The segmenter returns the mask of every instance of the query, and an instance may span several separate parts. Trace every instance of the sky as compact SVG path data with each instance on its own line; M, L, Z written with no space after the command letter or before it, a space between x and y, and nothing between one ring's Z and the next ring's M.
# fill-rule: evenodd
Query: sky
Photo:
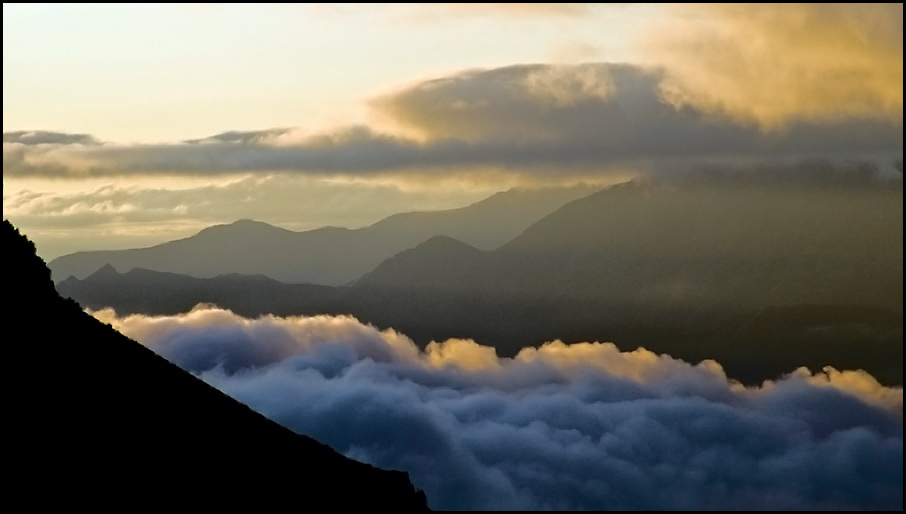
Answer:
M805 159L871 162L882 176L901 176L903 147L903 4L683 5L635 4L241 5L3 5L3 213L32 239L44 259L79 250L145 246L193 234L206 226L249 217L298 231L331 225L360 228L397 212L461 207L505 189L585 183L607 185L639 175L677 174L703 166L787 165Z

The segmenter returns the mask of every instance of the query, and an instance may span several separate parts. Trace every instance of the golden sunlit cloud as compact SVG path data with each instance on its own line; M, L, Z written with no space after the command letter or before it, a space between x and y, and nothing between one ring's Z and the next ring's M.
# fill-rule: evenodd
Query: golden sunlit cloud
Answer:
M472 340L450 339L443 342L430 342L425 349L425 356L429 364L435 367L440 368L447 366L454 366L468 371L493 370L500 368L500 362L493 347L479 345Z
M677 17L648 35L647 46L655 60L667 69L667 77L662 86L664 97L678 106L689 105L757 124L764 129L776 129L798 120L833 120L852 117L874 117L901 121L903 114L903 8L901 4L700 4L677 7Z
M883 385L871 374L863 370L845 370L841 371L827 365L819 372L813 373L805 367L800 367L788 376L787 379L797 379L807 381L811 386L826 387L831 387L843 390L867 402L895 411L902 413L903 405L903 388L890 388ZM769 380L762 385L762 389L767 389L776 384Z
M601 124L608 123L606 113L596 112L590 116L582 116L582 105L599 106L606 103L615 91L614 74L626 75L624 67L602 63L535 65L512 66L488 70L476 69L407 85L371 100L369 105L381 120L404 135L426 141L448 138L475 142L503 140L513 142L568 140L590 129L591 117ZM633 69L629 73L638 74L640 83L645 75L656 76L651 70Z
M672 358L668 355L659 355L640 347L630 352L622 352L613 343L578 343L568 345L560 341L554 341L545 344L538 348L524 348L515 356L514 361L526 363L543 362L568 372L583 369L596 369L617 377L621 377L644 383L653 381L674 373L685 372L689 364ZM711 375L723 381L728 380L720 365L713 361L704 361L696 367L702 374Z

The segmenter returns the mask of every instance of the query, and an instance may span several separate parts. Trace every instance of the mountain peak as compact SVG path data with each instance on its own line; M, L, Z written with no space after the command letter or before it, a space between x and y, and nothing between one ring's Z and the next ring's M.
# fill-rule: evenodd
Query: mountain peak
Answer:
M273 226L263 222L247 218L243 218L227 225L238 226Z
M416 249L442 251L468 251L481 252L478 249L468 244L450 236L442 235L438 235L430 238L415 247Z
M210 278L224 273L262 274L283 282L328 285L346 284L373 270L383 261L436 235L442 234L456 238L458 242L432 241L429 246L474 252L476 248L492 250L511 240L534 223L562 205L589 192L589 189L552 188L522 191L517 189L499 193L481 202L455 209L403 213L390 216L367 227L352 229L332 226L296 231L245 218L204 228L193 235L146 248L75 253L56 258L49 264L57 280L73 275L82 280L105 263L112 263L121 273L133 268L143 268L189 275L199 278ZM465 247L460 242L464 242L474 248Z
M231 223L213 225L201 230L198 234L214 231L220 231L234 229L250 229L254 228L271 229L275 229L279 228L267 223L246 218L242 218Z
M401 252L383 262L372 271L359 279L356 284L385 284L408 285L416 284L429 287L453 276L465 278L470 275L470 270L485 258L485 252L449 236L434 236L415 247Z
M187 239L200 238L210 244L209 238L215 241L225 240L228 241L239 241L243 238L249 238L291 236L298 233L275 226L265 222L245 218L237 220L231 223L214 225L204 228L195 235Z
M119 277L119 273L111 263L107 263L89 276L90 279L95 280L101 280Z

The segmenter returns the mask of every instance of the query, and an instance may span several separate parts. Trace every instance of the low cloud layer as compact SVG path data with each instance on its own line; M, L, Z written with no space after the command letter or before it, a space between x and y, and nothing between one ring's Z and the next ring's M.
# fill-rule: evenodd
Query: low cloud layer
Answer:
M414 484L426 491L431 508L444 509L903 509L902 388L885 388L865 372L827 369L814 374L803 369L753 389L728 380L718 364L709 360L695 365L644 350L621 352L608 343L563 344L555 342L521 352L513 359L499 359L493 349L464 339L433 343L421 352L407 337L391 330L379 331L349 317L241 318L228 311L202 306L176 317L118 316L108 309L93 315L275 420L299 432L313 436L352 457L384 467L407 470Z
M520 65L484 70L470 70L412 84L376 98L369 104L381 122L374 125L354 125L318 134L284 128L249 132L234 131L183 143L144 145L84 144L88 136L56 134L34 140L19 133L4 134L3 177L84 177L169 174L208 175L281 171L323 176L339 175L364 177L414 175L437 178L483 170L503 170L512 174L556 180L617 173L673 170L703 163L769 161L800 158L879 159L882 166L902 157L902 110L888 117L860 111L831 119L790 117L782 128L769 131L736 116L664 94L671 78L662 70L624 64L592 63L573 65Z

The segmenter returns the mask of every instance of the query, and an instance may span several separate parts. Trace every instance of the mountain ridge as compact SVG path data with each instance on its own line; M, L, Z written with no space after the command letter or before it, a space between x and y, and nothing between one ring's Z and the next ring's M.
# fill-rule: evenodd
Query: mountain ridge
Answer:
M257 221L243 219L233 223L210 226L192 236L144 248L77 252L53 259L49 264L56 282L72 276L84 278L105 264L113 264L120 272L136 267L206 278L226 273L263 274L286 283L307 283L323 285L343 285L357 279L377 266L381 261L436 235L446 235L464 240L474 246L496 247L515 236L533 222L564 203L597 190L591 186L531 190L513 189L495 194L472 205L456 209L395 214L359 230L328 226L299 233Z
M213 303L244 316L350 314L367 323L404 332L420 346L452 337L473 339L510 358L523 348L559 338L565 342L610 341L626 352L641 346L693 362L715 358L733 378L756 384L801 366L863 368L887 383L902 383L903 221L901 184L868 183L855 187L827 187L806 182L792 184L728 182L630 183L609 188L563 205L496 250L480 250L448 237L439 237L393 255L347 287L276 284L242 288L237 282L172 276L135 281L120 276L115 287L76 281L60 285L60 290L95 308L108 306L148 314L174 314L187 311L197 303ZM757 324L739 328L766 308L782 309L782 315L763 317ZM867 309L881 309L883 314L863 317L839 314ZM802 314L816 308L816 316Z

